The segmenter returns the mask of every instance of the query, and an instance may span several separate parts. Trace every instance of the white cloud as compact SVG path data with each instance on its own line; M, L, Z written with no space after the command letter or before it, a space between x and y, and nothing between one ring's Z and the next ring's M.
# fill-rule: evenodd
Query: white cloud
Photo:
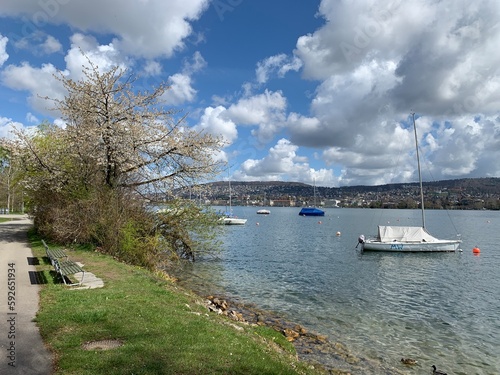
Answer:
M445 121L438 124L436 135L428 135L436 138L436 142L439 146L435 149L432 141L430 144L424 143L424 151L431 164L431 171L433 175L437 175L439 179L450 178L457 175L468 177L499 176L500 167L497 161L500 157L500 118L487 116L474 117L470 116L463 116L455 119L452 129Z
M302 60L304 77L320 81L311 104L310 117L292 113L287 120L290 140L297 145L324 149L322 157L327 164L344 170L343 183L359 183L363 184L415 180L416 176L412 155L412 134L407 122L409 113L413 110L424 117L417 120L426 157L432 161L433 178L449 178L487 174L498 169L490 155L498 153L498 141L484 142L485 129L495 136L485 138L495 139L498 132L498 109L500 105L500 55L495 51L500 43L500 30L497 26L500 15L500 3L488 1L472 3L462 0L451 3L421 1L376 3L370 1L340 2L333 0L322 0L319 13L325 20L325 24L314 32L299 38L294 53ZM483 136L477 136L471 129L482 129ZM466 151L462 151L473 139L475 143ZM395 161L402 162L403 167L396 167ZM474 124L477 117L482 119Z
M128 63L124 57L120 54L112 43L105 45L100 45L96 39L92 36L76 33L70 37L71 47L66 56L65 59L67 69L73 79L78 80L85 78L81 67L90 67L89 60L102 71L106 71L115 66L119 66L123 69L127 69Z
M392 121L391 126L380 127L379 123L396 118L393 113L388 113L386 93L397 84L398 80L394 75L395 66L393 62L380 62L373 61L359 67L348 74L332 76L322 82L317 89L311 105L311 111L314 116L307 118L292 114L288 120L291 141L299 145L324 148L329 146L350 148L355 146L359 135L371 139L387 137L393 131L392 126L397 123Z
M137 1L133 0L110 0L103 2L98 0L76 1L60 0L49 1L7 1L2 4L1 15L18 16L23 15L26 19L24 33L32 31L48 23L69 25L73 28L85 32L95 32L116 35L112 44L123 53L150 58L161 57L170 57L175 51L184 48L185 39L193 32L190 22L197 20L209 5L209 0L171 0L167 2L162 0Z
M44 97L48 97L52 99L63 99L64 95L64 89L62 84L53 77L58 74L58 70L51 64L45 64L40 68L35 68L26 63L24 63L19 66L9 65L2 71L0 77L2 84L15 90L31 92L28 98L29 105L40 113L50 114L54 104L44 99Z
M195 128L197 130L202 130L210 134L217 136L222 136L226 145L230 145L237 139L238 133L237 128L235 123L230 120L224 118L224 116L220 116L227 110L222 106L218 106L214 108L212 107L207 107L204 111L199 123Z
M275 69L281 65L286 58L286 54L281 54L279 55L271 56L262 61L257 64L256 74L256 78L258 83L265 83L268 79L271 71Z
M32 53L36 56L47 55L58 52L62 51L62 45L59 40L51 35L46 35L43 31L39 30L35 30L32 34L27 35L21 38L20 37L13 39L13 43L16 48L28 51Z
M261 143L266 143L283 127L285 119L285 112L287 103L285 98L281 92L273 92L266 90L264 93L249 97L240 99L237 103L230 106L225 114L226 117L239 125L255 125L258 127L253 133Z
M296 57L291 58L284 54L279 54L267 58L257 63L256 74L256 79L259 84L266 83L272 73L277 72L278 77L282 78L290 71L297 71L302 67L302 62Z
M298 155L299 148L288 140L283 138L278 141L275 146L270 148L267 156L261 159L247 159L241 166L240 170L233 175L236 179L250 181L256 180L265 181L276 181L280 180L295 181L302 181L308 183L318 183L322 186L338 186L339 178L335 176L333 170L322 168L318 170L311 168L306 157Z
M66 129L67 124L64 120L60 118L57 118L53 121L54 125L55 125L59 127L64 129L65 127Z
M176 106L188 102L194 101L197 91L193 86L192 75L200 71L206 66L206 62L200 53L196 51L190 60L186 59L183 63L182 72L171 75L168 79L167 82L170 88L162 97L163 101L167 104Z
M26 121L29 123L35 124L39 124L40 122L40 120L34 115L30 112L28 112L26 116Z
M23 128L23 124L12 120L12 119L0 116L0 138L4 138L9 139L13 138L13 133L11 132L15 129L19 130Z
M184 74L178 73L173 75L168 78L168 84L171 88L163 94L162 99L167 105L179 105L184 103L193 101L196 95L196 90L192 87L191 83L191 77Z
M100 70L104 71L112 67L117 65L125 69L127 68L126 61L114 48L113 44L107 45L100 45L94 37L77 33L71 36L71 47L65 58L67 70L61 71L52 64L48 63L44 64L40 67L35 67L26 62L21 63L21 65L8 65L0 74L0 79L2 84L14 90L29 92L28 103L32 108L41 113L49 115L58 115L52 111L54 104L50 101L44 98L57 99L63 99L65 94L65 90L61 82L54 77L60 74L75 80L79 80L85 78L81 66L89 66L89 58Z
M207 63L199 51L196 51L193 55L191 60L187 60L184 62L183 73L188 74L186 75L191 75L200 71L204 68L206 67Z
M278 75L281 79L282 78L290 71L299 71L302 66L302 61L298 58L295 56L288 60L278 68Z
M46 39L41 46L44 53L49 54L61 51L62 49L62 45L57 39L52 36L48 35Z
M158 76L160 75L162 71L162 67L160 63L156 61L147 61L143 69L146 76Z
M246 160L241 166L241 170L238 179L255 180L265 180L269 181L278 180L282 180L284 176L291 172L299 166L295 163L297 147L285 139L280 139L275 146L270 148L269 153L265 158L259 160L251 159Z
M303 62L304 76L324 81L343 78L375 62L379 66L392 62L396 67L388 65L386 70L393 78L394 87L386 87L384 93L397 109L406 111L410 108L416 108L427 114L441 114L457 103L463 107L467 98L478 98L481 102L480 106L490 110L498 107L499 99L492 90L499 85L498 67L500 62L500 55L494 51L500 43L500 30L495 26L500 15L500 5L496 2L481 1L473 4L463 0L451 4L440 2L403 2L397 1L374 5L369 1L362 1L345 3L332 0L322 0L319 13L327 20L326 24L314 33L300 37L297 42L296 54ZM486 82L493 82L491 89L485 87ZM463 108L452 110L458 114L463 113ZM351 84L359 84L361 79L354 79ZM363 93L370 93L368 87Z
M6 51L6 47L8 40L8 38L0 34L0 67L6 62L9 57L8 53Z

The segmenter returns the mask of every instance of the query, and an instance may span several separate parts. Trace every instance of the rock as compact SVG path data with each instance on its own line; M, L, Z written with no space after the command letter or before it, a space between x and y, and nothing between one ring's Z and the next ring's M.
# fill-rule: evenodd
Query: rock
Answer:
M303 327L299 325L297 325L294 327L295 331L296 331L300 333L300 335L304 335L308 333L308 331Z
M237 321L241 322L245 322L245 320L242 314L237 312L233 310L232 310L228 313L228 317L229 317L234 320Z
M327 337L323 335L318 335L320 334L316 335L316 338L319 343L326 343L327 341Z
M284 334L288 341L293 341L299 337L300 335L299 333L289 328L285 328L283 331Z

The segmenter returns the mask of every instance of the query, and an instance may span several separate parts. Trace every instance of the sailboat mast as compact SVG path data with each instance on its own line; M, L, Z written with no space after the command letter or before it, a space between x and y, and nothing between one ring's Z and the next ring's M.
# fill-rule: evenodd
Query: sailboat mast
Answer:
M231 189L231 182L229 179L229 212L231 213L232 209L231 194L232 196Z
M417 164L419 180L420 190L421 202L422 224L423 228L425 228L425 224L424 203L424 197L422 180L421 173L420 161L419 154L418 139L415 121L415 113L412 113L413 125L414 129L415 141L416 148Z
M318 207L316 205L316 190L315 179L313 179L313 189L314 203L314 207Z

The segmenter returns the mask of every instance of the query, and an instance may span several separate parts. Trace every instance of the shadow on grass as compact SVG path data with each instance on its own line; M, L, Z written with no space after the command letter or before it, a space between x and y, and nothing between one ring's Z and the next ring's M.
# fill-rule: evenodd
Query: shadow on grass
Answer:
M29 265L33 265L33 266L37 265L41 265L40 264L39 258L35 257L27 257L28 266Z
M30 283L33 285L40 285L47 284L47 279L44 271L28 271L29 275Z
M47 269L43 271L28 271L29 275L30 283L33 285L56 284L62 284L64 283L61 277L58 273L53 270L48 271Z

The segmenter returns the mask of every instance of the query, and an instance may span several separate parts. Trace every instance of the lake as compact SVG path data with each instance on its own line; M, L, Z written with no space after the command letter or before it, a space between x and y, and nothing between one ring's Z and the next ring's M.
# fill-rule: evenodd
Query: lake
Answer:
M343 369L362 374L387 374L386 368L395 368L393 373L414 374L428 374L433 364L449 374L500 374L500 211L454 211L426 210L426 225L429 232L439 238L456 238L457 233L461 234L463 252L452 253L411 254L363 252L356 248L358 235L372 236L376 234L378 225L420 225L421 211L415 210L325 209L325 217L302 217L298 215L300 208L269 208L271 215L258 215L256 207L233 207L234 214L248 219L245 226L224 226L222 236L223 250L218 258L203 259L193 264L181 282L202 293L218 292L278 313L312 331L328 336L331 341L339 341L357 356L379 364L361 371L346 364ZM399 362L403 356L418 360L417 366L407 368ZM482 250L478 256L472 253L474 246Z

